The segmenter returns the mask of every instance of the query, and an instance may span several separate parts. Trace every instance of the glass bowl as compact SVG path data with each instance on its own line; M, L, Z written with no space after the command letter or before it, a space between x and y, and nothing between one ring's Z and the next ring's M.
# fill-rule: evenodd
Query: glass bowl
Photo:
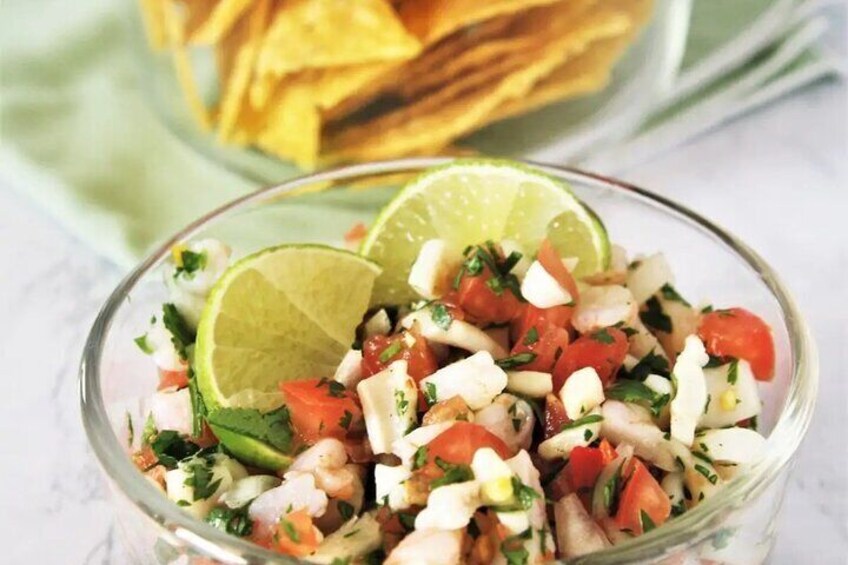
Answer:
M652 18L616 66L608 86L598 93L554 104L524 115L490 125L459 141L458 145L481 151L485 154L537 158L552 162L573 163L593 150L626 136L638 127L651 109L669 93L681 61L688 31L692 0L655 0ZM139 84L155 113L171 131L203 156L261 184L275 183L301 173L293 164L255 149L223 145L217 142L214 134L199 127L190 112L177 79L169 52L152 50L147 42L140 11L132 11L129 29L131 41L141 75ZM188 52L198 79L200 92L207 105L214 105L219 96L219 83L212 55L208 48L194 47Z
M403 182L426 168L450 161L443 158L420 158L357 165L303 177L244 196L201 218L178 233L137 266L112 293L95 322L84 350L80 376L82 413L88 437L110 485L119 524L129 551L140 563L292 563L296 562L225 534L185 514L137 471L129 458L128 421L139 431L146 415L144 400L156 387L156 374L148 358L138 351L132 339L143 332L150 315L167 299L159 270L173 243L200 236L219 237L233 246L237 257L280 242L313 242L340 245L345 231L356 221L369 222ZM723 563L758 563L765 560L776 536L776 522L794 455L808 427L816 398L818 368L814 344L793 299L770 267L741 241L709 221L675 203L628 184L577 170L537 165L546 172L570 184L577 194L602 217L614 241L624 244L631 254L664 251L677 276L677 288L694 302L707 298L718 306L741 305L758 313L772 326L778 355L775 380L760 387L764 405L759 427L768 435L765 459L729 482L718 495L660 528L634 540L575 561L581 563Z

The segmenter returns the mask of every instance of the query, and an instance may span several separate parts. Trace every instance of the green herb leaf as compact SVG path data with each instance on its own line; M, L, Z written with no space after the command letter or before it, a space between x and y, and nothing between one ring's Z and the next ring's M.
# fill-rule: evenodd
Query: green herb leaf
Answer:
M681 515L686 512L685 502L682 498L679 502L671 506L671 515L675 517Z
M717 475L712 473L709 469L700 464L694 464L694 469L699 473L705 477L710 483L714 485L717 483L718 477Z
M446 461L439 457L436 457L435 462L438 467L444 471L444 476L434 480L430 484L431 490L451 484L464 482L474 479L473 473L468 465L454 464Z
M423 393L428 406L433 406L437 401L437 392L436 385L431 382L426 382L424 388Z
M675 301L680 303L686 306L691 306L676 290L672 285L667 283L661 287L660 291L664 299L671 301Z
M401 351L403 346L400 340L394 341L381 352L379 356L379 361L384 364L387 363Z
M403 527L408 531L414 531L415 515L408 513L403 512L399 512L397 515L400 522Z
M672 333L672 322L669 316L664 313L660 304L656 296L652 296L646 303L647 309L639 314L642 322L651 329L668 333Z
M226 533L240 537L244 537L248 536L252 533L253 523L248 516L248 504L238 509L232 509L225 507L217 507L212 509L206 517L206 522L210 524L214 527Z
M670 401L670 395L666 394L662 395L657 393L639 381L627 379L619 379L613 386L606 391L606 397L624 402L640 404L647 404L650 408L654 416L659 416L663 407Z
M603 328L590 334L590 338L593 340L603 344L613 344L615 341L606 328Z
M453 318L448 308L443 303L435 303L431 309L431 320L441 329L446 331L450 328Z
M235 433L247 436L263 442L284 453L290 453L293 447L293 433L288 408L284 406L266 414L254 409L236 408L219 408L208 414L207 419L209 423Z
M525 484L517 477L513 476L511 480L514 500L511 504L503 506L498 506L497 510L502 512L519 511L525 511L531 508L535 500L540 499L541 495L533 488Z
M663 356L655 354L653 350L639 360L639 361L627 374L628 378L636 380L643 381L650 374L657 374L661 376L669 376L669 367L668 360Z
M622 465L619 465L618 467L610 478L603 486L603 502L608 514L612 516L616 514L618 505L618 488L620 480L621 469Z
M602 422L604 419L602 415L596 414L592 414L585 416L566 424L561 427L560 431L563 431L576 428L595 423Z
M501 359L495 361L496 365L505 370L513 369L532 362L536 359L537 354L532 352L523 352Z
M205 403L201 395L193 369L189 366L188 373L189 373L188 386L192 410L192 436L196 438L203 436L203 426L207 413Z
M132 417L129 411L125 411L125 420L127 429L128 439L128 446L132 447L134 440L135 435L133 422Z
M345 522L349 520L355 515L355 510L353 505L343 500L337 500L337 507L340 515Z
M352 422L353 414L349 410L345 410L344 415L340 418L339 422L339 426L345 429L349 430L350 426Z
M193 488L193 501L210 498L217 490L221 483L221 478L214 480L214 475L209 461L199 457L191 460L184 466L188 475L183 484Z
M142 352L149 355L153 353L153 348L148 344L147 339L147 335L145 334L134 339L134 342Z
M279 522L281 527L287 536L290 540L296 543L300 543L300 537L294 525L289 521L282 517Z
M524 346L529 346L539 341L538 329L534 326L532 326L527 332L522 342Z
M174 278L177 278L180 274L184 273L191 279L194 273L205 268L207 263L207 255L205 252L197 253L186 249L181 252L181 259L182 265L177 267L174 274Z
M728 370L727 377L727 382L732 385L736 385L738 378L738 366L739 362L738 359L733 359L730 363Z
M173 469L177 467L177 463L188 458L197 453L201 449L197 445L183 438L177 431L171 430L165 430L155 434L150 441L150 445L160 464L164 465L167 469Z
M421 445L416 451L412 459L412 470L414 471L423 467L427 463L428 455L428 449L426 445Z
M640 516L642 527L643 533L647 533L652 530L656 528L656 525L651 518L645 511L640 509Z
M529 528L523 532L506 538L500 545L500 550L508 565L524 565L528 564L529 554L528 550L524 546L522 542L532 538L532 530Z
M351 563L351 556L347 556L343 558L341 557L335 557L331 563L329 564L332 565L350 565Z
M143 445L150 445L155 438L158 433L155 422L151 412L148 416L143 427L141 440Z
M163 305L163 323L165 327L172 335L172 342L177 352L183 360L188 360L187 348L195 342L195 334L194 332L176 308L174 304L168 303Z
M409 401L405 398L405 394L403 390L396 389L394 392L395 406L397 416L403 416L407 409L409 405Z

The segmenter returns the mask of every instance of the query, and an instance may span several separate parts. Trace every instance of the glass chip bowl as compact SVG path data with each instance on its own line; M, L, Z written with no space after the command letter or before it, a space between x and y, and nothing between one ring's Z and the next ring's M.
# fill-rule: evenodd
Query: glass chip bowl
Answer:
M492 124L458 141L456 145L490 155L539 158L549 162L574 163L594 150L624 137L638 127L650 110L669 93L683 54L688 30L692 0L655 0L651 19L615 67L609 84L600 92L547 106L527 114ZM154 51L148 44L140 11L132 10L129 22L129 35L140 73L139 84L155 113L171 131L202 155L255 182L269 184L302 173L293 164L255 149L223 145L216 140L214 132L204 131L193 119L179 84L171 56L167 51ZM194 47L188 52L200 84L200 93L207 105L214 106L219 94L219 83L212 54L208 48Z
M131 462L128 423L136 430L136 446L146 417L145 400L155 390L158 378L149 358L139 351L132 339L144 332L150 317L166 299L161 270L174 243L207 236L221 239L233 247L237 258L271 245L289 242L311 242L341 246L344 234L355 222L369 223L402 184L425 169L450 160L421 158L358 165L306 176L244 196L203 217L174 235L143 261L118 285L99 313L86 344L81 365L80 386L83 421L91 446L107 478L123 542L137 563L247 564L297 562L225 534L183 512L139 472ZM601 216L613 240L625 244L630 253L664 252L676 275L676 288L694 301L708 298L715 305L739 305L758 313L773 329L777 355L775 379L759 388L765 406L759 420L760 430L768 436L764 458L726 484L723 490L691 511L638 538L571 562L575 563L752 564L765 562L775 540L777 519L796 451L807 429L814 408L818 378L817 357L810 333L793 299L772 269L743 242L693 211L627 183L572 169L538 165L543 171L571 185L577 195Z

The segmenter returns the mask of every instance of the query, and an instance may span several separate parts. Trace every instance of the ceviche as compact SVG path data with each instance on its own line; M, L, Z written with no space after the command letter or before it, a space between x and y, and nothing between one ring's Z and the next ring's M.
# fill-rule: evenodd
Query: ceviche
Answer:
M694 509L761 456L766 439L757 432L760 382L772 379L776 355L770 328L755 314L735 305L693 305L676 286L672 269L661 252L630 256L623 245L612 245L601 221L558 182L524 166L498 161L460 161L428 172L402 189L369 228L354 226L345 239L358 252L315 245L280 245L232 261L230 247L209 238L175 246L164 276L169 298L136 342L159 369L159 386L149 399L149 417L131 455L138 469L182 510L222 530L279 553L317 563L534 564L586 555L643 535Z

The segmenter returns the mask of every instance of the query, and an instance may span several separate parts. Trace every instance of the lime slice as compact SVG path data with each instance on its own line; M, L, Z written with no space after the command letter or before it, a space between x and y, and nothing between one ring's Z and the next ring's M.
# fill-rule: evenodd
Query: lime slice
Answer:
M355 254L330 247L314 245L284 245L263 250L240 260L226 271L211 292L199 324L194 358L198 387L209 411L221 408L252 408L267 411L269 397L279 397L278 384L283 381L331 375L355 338L355 329L367 310L374 282L380 272L379 266ZM263 467L278 468L287 464L288 456L255 439L211 426L222 443L241 458Z
M582 277L605 269L609 264L610 246L606 231L599 219L562 182L522 164L500 160L459 160L426 172L403 188L381 212L359 251L383 267L383 274L376 280L372 304L400 304L419 298L405 281L422 244L429 239L440 238L459 249L488 240L511 239L520 244L527 253L534 253L542 239L548 237L561 255L580 258L575 275Z

